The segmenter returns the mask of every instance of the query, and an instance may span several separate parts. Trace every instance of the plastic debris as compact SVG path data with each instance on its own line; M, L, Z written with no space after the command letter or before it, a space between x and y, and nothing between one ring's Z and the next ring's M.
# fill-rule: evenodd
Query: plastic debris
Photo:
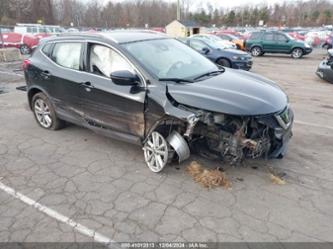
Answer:
M270 173L270 178L273 183L273 184L280 185L285 185L286 183L286 181L278 176L271 174Z

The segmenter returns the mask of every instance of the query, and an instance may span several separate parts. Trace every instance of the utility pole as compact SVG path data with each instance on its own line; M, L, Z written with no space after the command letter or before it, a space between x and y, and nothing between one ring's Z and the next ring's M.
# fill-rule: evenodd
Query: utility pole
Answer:
M181 11L180 4L180 0L177 0L177 20L180 20L181 18Z
M2 34L2 28L0 25L0 35L1 47L0 48L4 48L4 42Z

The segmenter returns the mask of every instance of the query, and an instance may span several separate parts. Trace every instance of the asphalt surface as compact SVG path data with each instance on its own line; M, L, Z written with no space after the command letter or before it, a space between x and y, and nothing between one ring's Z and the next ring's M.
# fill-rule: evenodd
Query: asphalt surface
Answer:
M159 174L152 173L144 164L142 148L97 135L90 131L76 126L70 126L57 132L44 130L37 125L28 106L25 92L15 89L24 84L22 72L13 70L19 69L19 64L0 64L0 242L53 242L98 241L104 238L114 241L253 241L257 242L274 241L308 242L313 241L333 241L333 106L332 100L333 86L316 77L315 69L326 52L317 49L314 53L300 60L294 60L287 56L266 55L260 58L255 58L253 71L276 81L289 94L291 105L295 113L294 137L291 141L288 154L284 159L268 161L262 160L248 161L240 167L228 167L218 162L193 157L180 165L171 165ZM185 172L185 167L194 159L203 165L212 168L223 167L233 186L229 190L222 188L208 190L195 183ZM275 171L284 174L285 185L272 184L268 171L268 167L274 167Z

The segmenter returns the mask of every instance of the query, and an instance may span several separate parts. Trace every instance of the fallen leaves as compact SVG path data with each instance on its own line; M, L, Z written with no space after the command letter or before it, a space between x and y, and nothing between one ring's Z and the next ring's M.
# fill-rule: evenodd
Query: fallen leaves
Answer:
M270 173L270 178L273 184L280 185L285 185L286 183L287 182L278 176L271 174Z
M226 188L230 188L231 184L226 177L225 174L218 169L213 170L205 168L195 161L193 161L188 167L187 165L186 172L191 176L192 176L193 180L201 185L206 188L210 189L222 186Z

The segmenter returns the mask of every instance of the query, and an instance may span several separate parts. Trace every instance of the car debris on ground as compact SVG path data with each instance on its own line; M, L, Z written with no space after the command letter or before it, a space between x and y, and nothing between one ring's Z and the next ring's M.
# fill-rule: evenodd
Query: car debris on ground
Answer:
M231 184L229 180L227 178L224 172L220 171L220 169L218 168L213 170L204 167L196 161L192 161L188 167L187 165L186 172L191 176L192 176L193 180L201 185L206 188L210 189L222 186L226 188L226 189L230 189L231 188Z

